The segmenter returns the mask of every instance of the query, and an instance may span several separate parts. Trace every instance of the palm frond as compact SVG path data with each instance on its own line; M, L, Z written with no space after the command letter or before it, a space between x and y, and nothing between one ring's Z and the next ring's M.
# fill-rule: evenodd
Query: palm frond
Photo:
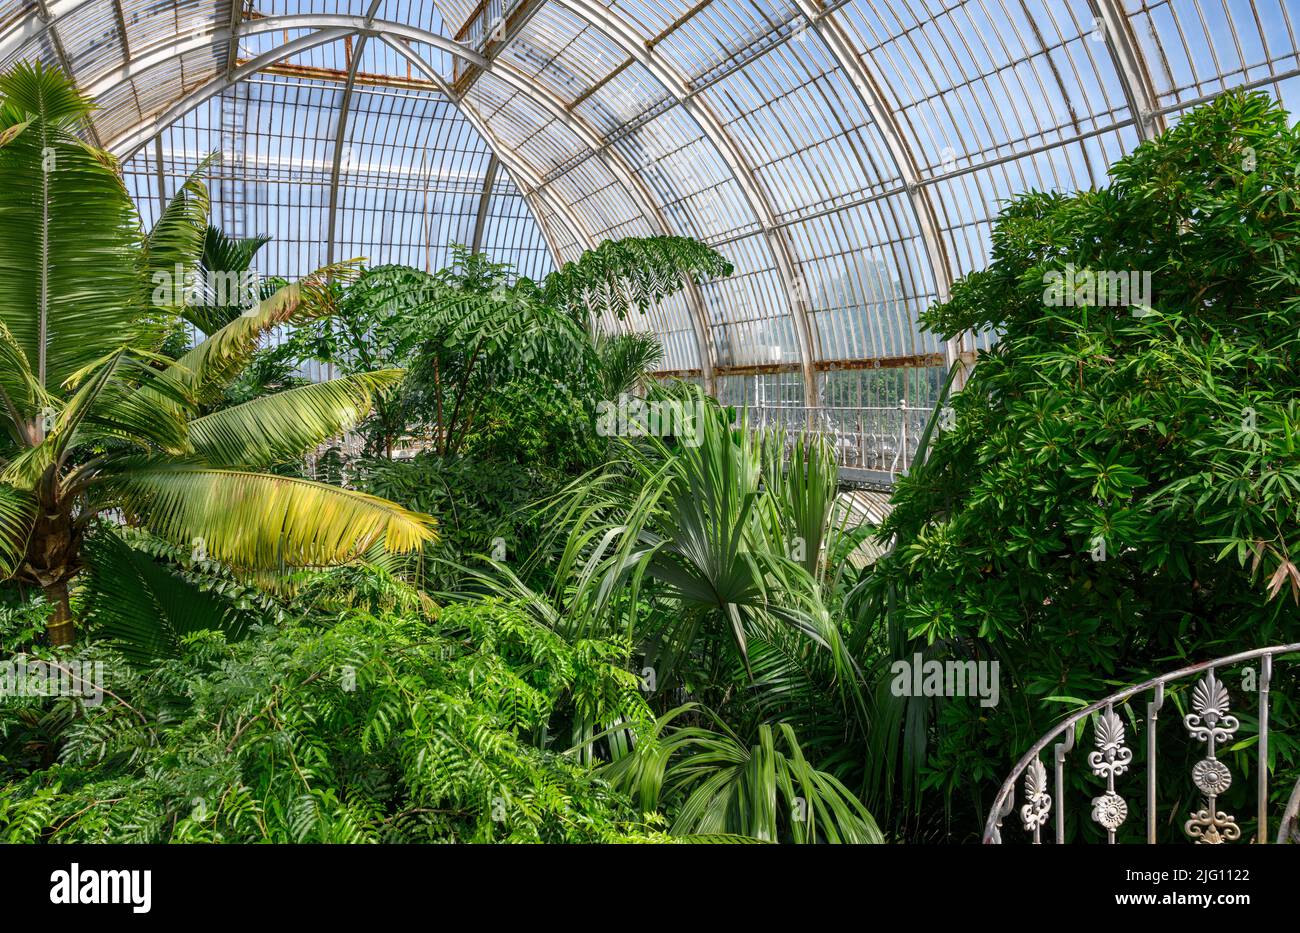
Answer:
M73 373L118 347L139 343L146 346L158 325L142 315L138 258L142 237L138 216L121 180L105 163L103 154L89 148L70 131L89 109L65 75L39 66L19 65L0 79L0 91L8 108L28 114L31 124L0 149L0 317L27 359L37 382L44 387L58 386Z
M5 484L0 484L0 580L7 579L15 573L23 558L36 516L38 506L35 498L30 492Z
M263 235L242 238L229 236L215 226L209 225L204 236L202 248L202 261L205 269L215 271L245 271L251 268L253 260L258 252L271 241L272 237Z
M177 463L169 465L143 461L103 480L121 498L128 513L159 535L177 544L201 546L209 557L242 569L275 569L287 566L317 566L343 563L356 559L376 544L395 552L413 551L434 537L433 520L373 496L305 480Z
M357 374L264 396L192 420L189 424L190 437L196 452L212 465L248 468L262 467L291 460L359 423L371 409L376 394L399 383L405 374L400 370L382 370L375 372Z
M798 843L881 843L884 839L871 814L837 778L810 765L792 727L759 725L754 744L746 744L735 732L713 716L717 731L697 726L673 727L677 719L697 708L688 703L658 718L638 747L601 769L604 777L635 798L643 810L666 809L677 812L671 828L673 835L740 835L771 843L785 839Z
M643 331L611 335L598 334L594 342L599 363L604 398L612 400L636 392L648 373L657 367L664 359L664 350L656 336Z
M206 334L212 334L228 324L243 312L250 301L258 297L267 297L265 290L257 289L257 282L248 277L255 255L272 239L267 236L240 238L230 236L209 223L202 237L201 266L203 285L201 302L188 304L182 312L186 320Z
M37 417L47 398L42 386L35 379L26 355L4 323L0 319L0 417L4 418L7 429L16 443L24 444L30 441L28 430L29 423Z
M257 349L261 337L278 327L293 321L308 320L332 313L334 305L329 282L351 276L356 270L355 262L345 262L317 270L297 282L285 286L208 337L177 360L172 372L175 378L197 398L214 397L249 360Z
M178 188L145 240L142 258L149 291L148 302L158 309L178 313L184 310L192 277L197 273L204 234L210 209L210 197L204 178L218 155L214 153L201 160L198 166Z
M85 550L89 574L85 588L85 619L98 628L98 634L110 641L129 659L140 662L179 655L183 636L204 630L222 631L231 642L245 635L247 625L236 609L217 594L203 589L168 569L147 554L132 548L114 532L107 530L93 538Z

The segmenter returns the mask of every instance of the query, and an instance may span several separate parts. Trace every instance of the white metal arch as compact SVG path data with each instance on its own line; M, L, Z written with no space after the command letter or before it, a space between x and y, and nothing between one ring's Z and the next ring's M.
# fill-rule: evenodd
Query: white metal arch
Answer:
M369 29L382 0L372 0L364 19L365 28L356 34L356 43L352 51L345 84L340 101L332 159L327 222L327 265L332 265L336 258L337 223L339 188L349 115L359 66L370 34Z
M294 15L247 21L241 32L249 34L320 27L341 33L327 41L350 35L360 36L348 73L336 133L329 212L328 261L336 258L337 193L351 93L366 37L378 35L441 88L451 101L456 99L438 72L406 43L411 39L440 47L454 46L456 53L535 102L584 142L626 189L647 221L661 233L671 232L665 217L643 182L615 150L563 106L552 94L503 61L490 61L456 43L418 27L375 19L369 13L366 17ZM278 54L280 46L259 56L257 69L243 68L206 84L159 116L109 143L109 149L131 154L179 116L253 72L293 53ZM93 97L179 55L234 36L235 32L226 28L177 38L158 45L85 89ZM696 339L702 374L708 387L712 389L717 356L698 289L690 283L685 296ZM545 185L530 171L521 171L524 162L506 159L512 173L529 181L520 189L527 199L540 195ZM547 198L552 212L566 219L572 230L580 222L568 206L554 198ZM471 121L498 154L505 148L479 119ZM596 246L592 232L584 229L577 241ZM297 52L324 42L313 42L296 46ZM557 245L550 243L559 262ZM459 109L469 117L468 107Z
M164 128L227 88L288 57L344 38L355 33L352 29L335 26L297 37L260 55L198 87L153 118L109 142L107 148L125 162ZM543 212L537 210L529 197L525 184L519 188L531 206L556 261L560 260L558 240ZM590 233L575 227L570 216L560 203L547 200L548 207L554 216L564 220L575 242L591 242ZM535 188L540 181L526 164L510 157L508 153L501 159L516 177L525 179ZM500 147L482 125L473 123L496 152ZM432 78L441 81L435 71L428 69ZM406 55L407 49L397 48ZM192 39L181 44L186 47Z
M823 41L832 57L846 74L885 142L907 193L928 255L937 297L942 301L948 298L953 280L953 272L936 211L927 188L921 182L921 174L915 154L884 91L881 79L855 52L841 25L815 0L795 0L800 12ZM955 362L961 349L961 337L947 341L945 350L948 364Z
M1123 10L1121 0L1090 0L1097 24L1104 28L1104 34L1140 140L1152 139L1165 128L1165 120L1159 109L1149 68L1134 36L1130 20Z
M672 233L667 218L643 180L631 168L623 156L592 130L590 126L562 103L557 97L538 82L531 82L511 64L497 57L485 71L502 81L519 93L533 100L583 142L629 193L647 221L661 234ZM685 296L695 332L702 373L707 389L713 392L716 366L716 348L709 333L702 295L689 279Z
M109 0L118 22L126 64L90 82L85 89L95 98L185 53L226 42L224 75L186 95L162 113L108 142L108 149L131 154L185 112L234 83L285 57L350 35L358 37L337 126L330 197L328 253L335 251L341 159L357 65L368 38L375 35L407 58L458 103L442 79L410 45L424 42L491 74L536 103L583 142L618 181L651 227L670 232L665 209L623 153L555 95L506 61L496 61L446 37L411 25L374 19L381 0L372 0L365 16L326 13L281 15L244 19L240 0L231 0L229 17L216 15L201 29L144 48L128 47L121 0ZM607 39L653 74L718 150L753 214L773 256L778 280L785 287L798 340L808 405L817 405L817 333L810 322L789 230L777 220L771 199L732 133L688 83L683 73L639 33L629 16L599 0L549 0L604 33ZM858 55L834 3L824 0L793 0L799 16L806 20L851 82L884 140L898 171L904 193L912 206L939 296L945 297L954 274L931 185L935 178L925 176L902 119L893 106L885 73L873 54ZM1164 114L1179 105L1161 108L1150 68L1123 0L1087 0L1104 37L1139 140L1153 137L1164 127ZM558 262L557 240L549 224L563 223L579 242L594 243L589 223L518 154L508 153L488 127L465 105L461 110L507 166L529 203L545 202L551 215L534 210ZM84 0L35 0L0 33L0 55L43 34L66 69L68 62L57 29L68 15L85 6ZM712 383L716 353L702 297L692 288L687 296L706 382ZM238 66L238 36L281 31L314 30ZM1276 73L1255 84L1281 79ZM947 347L950 359L958 348Z
M774 258L777 273L788 300L788 307L800 345L805 404L810 411L819 406L818 383L814 361L813 334L804 302L798 297L804 293L786 234L778 225L770 201L754 180L750 167L731 136L708 107L689 92L684 79L676 69L644 44L631 28L605 7L590 0L550 0L605 32L608 39L650 71L684 110L694 118L728 165L741 191L758 221Z

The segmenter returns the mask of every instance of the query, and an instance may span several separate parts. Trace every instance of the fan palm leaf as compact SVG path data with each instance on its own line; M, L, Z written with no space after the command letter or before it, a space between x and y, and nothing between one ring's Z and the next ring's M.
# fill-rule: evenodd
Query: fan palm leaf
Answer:
M210 196L203 180L216 156L208 156L184 181L170 200L145 240L141 257L145 267L146 287L149 291L147 302L157 308L182 313L190 297L192 279L198 272L197 254L202 244L203 232L210 207Z
M603 768L602 775L633 797L646 812L663 808L676 813L669 831L675 835L736 834L771 842L786 838L794 842L879 843L884 839L871 814L838 779L810 765L791 726L758 726L754 744L746 744L731 728L710 715L718 731L696 726L673 727L677 719L698 709L695 704L685 704L656 719L652 729L635 749Z

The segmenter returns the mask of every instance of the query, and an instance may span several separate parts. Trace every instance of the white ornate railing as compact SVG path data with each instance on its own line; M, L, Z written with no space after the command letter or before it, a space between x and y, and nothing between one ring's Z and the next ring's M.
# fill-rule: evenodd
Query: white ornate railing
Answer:
M905 402L895 406L855 407L751 406L745 410L749 427L758 430L782 430L788 433L787 447L792 447L801 432L821 433L832 442L839 467L894 475L907 472L916 456L922 436L933 411L931 407L909 407Z
M1023 781L1025 802L1019 807L1019 821L1034 843L1039 843L1049 822L1054 825L1056 843L1065 842L1065 772L1068 755L1073 749L1079 723L1092 717L1094 748L1086 757L1091 776L1105 782L1091 802L1091 819L1105 829L1110 844L1129 816L1129 806L1116 781L1128 772L1135 756L1127 741L1125 722L1118 712L1133 698L1150 694L1146 707L1146 842L1156 843L1159 809L1157 801L1157 726L1168 683L1199 676L1192 690L1190 709L1182 717L1182 726L1192 741L1205 744L1205 756L1191 768L1191 782L1203 797L1183 822L1184 833L1194 842L1215 844L1240 840L1242 831L1234 816L1219 808L1219 798L1232 785L1233 775L1227 764L1217 756L1222 744L1235 738L1240 726L1229 687L1219 675L1224 669L1258 661L1259 670L1241 671L1245 683L1253 676L1258 712L1258 739L1256 745L1256 842L1267 842L1269 773L1268 764L1270 696L1274 660L1300 651L1300 643L1247 651L1183 668L1118 692L1067 717L1026 752L1001 787L986 820L983 842L1002 843L1002 825L1015 805L1016 784ZM1297 812L1300 808L1299 782L1283 815L1277 842L1295 841ZM1051 778L1041 757L1053 742Z

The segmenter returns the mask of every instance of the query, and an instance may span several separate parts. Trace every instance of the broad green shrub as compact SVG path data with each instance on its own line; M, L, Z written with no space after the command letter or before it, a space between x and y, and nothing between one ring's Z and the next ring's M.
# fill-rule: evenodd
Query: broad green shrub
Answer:
M903 789L920 777L950 797L972 831L1012 761L1063 713L1155 672L1257 646L1300 639L1300 241L1300 134L1265 94L1232 93L1202 107L1113 166L1110 186L1074 194L1025 194L1005 206L993 230L991 264L956 283L949 301L930 310L924 324L944 338L971 329L1001 335L994 349L982 353L966 388L951 399L956 424L936 438L925 463L898 484L882 535L894 544L872 579L877 608L903 658L915 651L1001 659L1002 704L994 710L954 700L933 718L916 702L907 728L890 738ZM1077 270L1151 273L1150 307L1114 306L1076 291L1058 306L1048 301L1054 275L1072 266ZM1296 722L1294 668L1282 666L1273 690L1278 724ZM1293 775L1300 751L1284 733L1274 733L1276 767ZM1251 782L1242 779L1222 802L1239 815L1250 812ZM1186 783L1186 771L1172 760L1161 767L1166 779ZM1233 771L1252 774L1247 748ZM1234 683L1237 708L1251 705Z
M606 722L649 723L634 675L626 671L627 646L616 641L565 642L509 605L486 602L448 607L437 616L345 613L329 628L301 621L257 629L251 637L230 645L215 631L190 635L180 657L133 666L95 642L82 649L107 661L104 705L78 713L68 699L14 699L0 707L0 839L9 842L364 842L613 842L663 839L656 816L641 817L625 798L550 743L549 723L565 709Z

